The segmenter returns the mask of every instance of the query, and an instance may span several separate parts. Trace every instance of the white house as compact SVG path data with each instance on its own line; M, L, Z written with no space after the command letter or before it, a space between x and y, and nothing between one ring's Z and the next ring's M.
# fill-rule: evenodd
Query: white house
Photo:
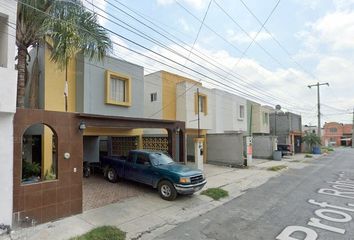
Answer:
M230 133L234 132L243 133L247 132L247 101L246 99L225 91L217 89L212 89L211 92L210 102L212 113L213 111L212 120L212 126L208 133Z
M15 69L15 55L16 15L17 1L0 0L0 81L0 133L1 131L0 144L1 148L0 155L0 194L0 224L11 225L12 223L13 197L13 118L16 111L16 98L17 76L17 72Z

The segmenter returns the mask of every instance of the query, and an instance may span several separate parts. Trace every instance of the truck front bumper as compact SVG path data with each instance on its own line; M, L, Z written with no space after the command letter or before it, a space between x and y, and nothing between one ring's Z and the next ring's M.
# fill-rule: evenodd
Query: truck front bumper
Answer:
M176 190L179 194L193 194L193 193L198 191L202 189L207 182L205 179L202 182L194 184L174 184L174 186Z

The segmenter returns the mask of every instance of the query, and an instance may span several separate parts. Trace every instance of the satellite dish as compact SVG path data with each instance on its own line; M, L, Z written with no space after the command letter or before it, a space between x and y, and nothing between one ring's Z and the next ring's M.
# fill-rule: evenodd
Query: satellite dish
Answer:
M280 109L281 111L281 106L279 104L275 106L275 109L279 111Z

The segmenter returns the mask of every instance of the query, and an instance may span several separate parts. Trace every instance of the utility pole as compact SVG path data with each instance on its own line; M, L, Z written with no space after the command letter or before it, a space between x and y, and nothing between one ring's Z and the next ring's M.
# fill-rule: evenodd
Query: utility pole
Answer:
M319 83L312 85L308 85L309 88L316 86L317 88L317 100L318 116L318 136L321 140L321 120L320 103L320 86L325 85L329 86L329 85L328 81L327 83L321 83L317 82Z
M198 138L200 138L200 108L199 110L200 106L200 99L199 92L199 88L197 88L197 103L198 119Z
M354 148L354 107L353 110L353 115L352 130L352 143L351 147Z

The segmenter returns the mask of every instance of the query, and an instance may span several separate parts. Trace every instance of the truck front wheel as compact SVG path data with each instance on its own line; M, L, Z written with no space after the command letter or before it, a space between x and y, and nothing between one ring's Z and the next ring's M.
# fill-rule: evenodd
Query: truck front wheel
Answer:
M107 170L106 174L105 174L107 178L108 181L114 183L116 183L118 180L118 176L115 169L111 167L110 166Z
M172 201L177 197L177 192L174 187L172 183L166 180L164 180L160 182L158 186L158 190L161 198L165 200Z

